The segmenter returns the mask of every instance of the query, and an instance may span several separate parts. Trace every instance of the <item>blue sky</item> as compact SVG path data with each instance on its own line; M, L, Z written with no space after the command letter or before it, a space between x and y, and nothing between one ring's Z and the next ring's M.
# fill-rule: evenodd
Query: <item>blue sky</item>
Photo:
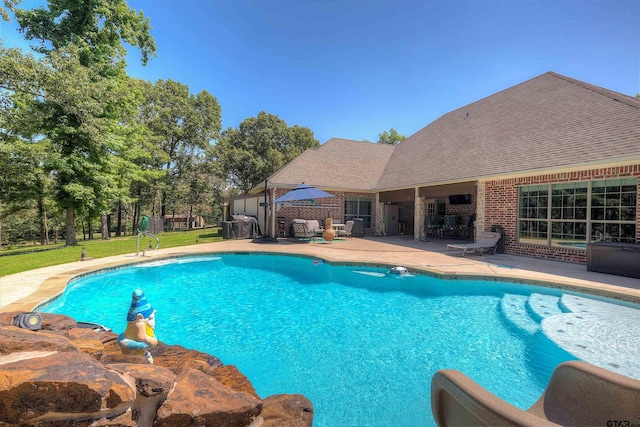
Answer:
M377 141L379 132L393 128L408 136L448 112L546 72L552 71L633 96L640 92L640 0L542 0L450 1L260 0L215 1L199 0L129 0L130 6L145 13L150 19L159 54L143 68L135 51L128 60L130 75L152 81L171 78L188 85L193 93L205 89L217 98L222 108L223 127L237 127L240 122L263 111L277 115L289 124L309 127L321 143L333 137ZM14 24L1 23L0 31L6 47L21 43ZM22 7L30 7L37 2L25 0Z

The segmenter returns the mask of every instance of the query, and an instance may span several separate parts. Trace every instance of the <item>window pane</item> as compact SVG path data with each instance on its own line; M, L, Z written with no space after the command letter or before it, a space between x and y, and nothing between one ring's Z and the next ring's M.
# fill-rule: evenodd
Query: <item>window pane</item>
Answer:
M595 242L604 241L610 240L610 235L607 239L605 228L605 224L603 223L592 223L591 240L591 242Z
M620 205L620 195L618 194L611 194L607 193L606 200L606 206L616 206L616 207Z
M604 198L603 194L599 194L595 193L592 192L591 205L594 206L604 206L604 202L605 198Z
M586 249L586 237L587 222L579 222L565 221L563 222L557 222L552 224L554 232L552 236L552 246L567 247Z
M606 235L607 233L611 237L611 241L618 242L620 237L620 225L618 224L613 223L611 224L606 224Z
M357 212L358 204L357 200L350 200L350 198L345 198L345 216L348 215L357 215Z
M620 220L625 221L635 221L636 211L635 207L631 208L621 208L620 211Z
M372 201L369 199L362 199L360 200L359 211L359 215L364 216L370 216L372 211Z
M636 224L622 224L620 229L621 231L620 236L620 240L621 242L630 243L635 243L636 228Z
M617 180L611 180L607 181L606 192L608 194L615 193L619 193L621 189L619 180L615 179Z
M591 219L594 220L603 220L604 218L604 209L602 208L592 208L591 211Z
M547 245L547 231L546 222L524 220L519 222L519 241L522 243L534 244Z
M621 204L622 206L635 207L636 205L637 193L635 192L630 192L628 193L623 193L621 196Z

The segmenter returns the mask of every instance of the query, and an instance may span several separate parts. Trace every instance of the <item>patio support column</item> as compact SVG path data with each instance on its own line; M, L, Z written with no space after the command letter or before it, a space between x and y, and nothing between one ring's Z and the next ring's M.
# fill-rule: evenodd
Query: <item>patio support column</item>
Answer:
M275 198L275 188L269 188L270 212L270 216L269 220L270 224L270 230L269 237L277 237L276 226L276 204L272 202Z
M374 235L381 235L384 231L383 216L384 218L384 203L380 203L380 197L379 193L375 193L375 218L374 231Z
M476 189L476 211L475 232L474 241L477 241L477 237L478 233L485 231L485 220L486 216L485 214L486 204L485 181L478 181Z
M423 232L424 232L424 227L425 207L424 198L421 198L419 194L419 188L415 186L415 191L414 200L415 198L414 207L414 240L420 240Z

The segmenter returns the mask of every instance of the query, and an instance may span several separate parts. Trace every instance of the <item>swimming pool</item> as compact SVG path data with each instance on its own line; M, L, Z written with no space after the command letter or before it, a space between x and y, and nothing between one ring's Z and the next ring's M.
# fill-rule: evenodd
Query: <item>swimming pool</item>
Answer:
M333 266L313 258L257 254L223 254L153 262L92 275L72 282L62 296L42 311L63 313L80 320L104 324L118 333L123 330L132 290L142 287L150 303L158 310L156 335L166 344L178 344L213 354L227 364L234 364L248 377L261 397L282 393L302 393L314 403L314 425L405 426L434 425L430 409L430 379L437 369L460 369L490 391L521 408L531 406L543 390L554 367L562 361L576 358L547 337L554 334L577 336L580 332L565 331L587 319L614 307L616 312L639 313L636 309L583 298L551 289L499 282L444 280L424 275L398 277L386 274L386 269L360 266ZM620 330L620 350L609 347L600 351L618 363L635 342L634 331ZM568 307L587 307L566 322L561 312ZM633 357L624 368L640 374ZM627 330L639 323L625 321ZM570 348L572 342L560 342L564 348Z

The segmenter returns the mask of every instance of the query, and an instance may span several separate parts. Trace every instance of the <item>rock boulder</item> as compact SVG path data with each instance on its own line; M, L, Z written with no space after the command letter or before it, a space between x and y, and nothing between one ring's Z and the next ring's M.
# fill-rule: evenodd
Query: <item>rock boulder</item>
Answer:
M198 370L192 369L187 369L179 376L175 387L158 410L155 425L160 426L182 426L187 427L206 426L229 427L249 426L261 412L262 404L260 400L245 393L237 392L222 384L214 378Z
M89 355L78 352L72 353L58 353L44 357L40 357L2 365L2 374L0 378L0 423L18 424L27 423L45 423L62 419L74 420L98 419L118 415L126 411L135 399L135 391L116 372L111 372Z

